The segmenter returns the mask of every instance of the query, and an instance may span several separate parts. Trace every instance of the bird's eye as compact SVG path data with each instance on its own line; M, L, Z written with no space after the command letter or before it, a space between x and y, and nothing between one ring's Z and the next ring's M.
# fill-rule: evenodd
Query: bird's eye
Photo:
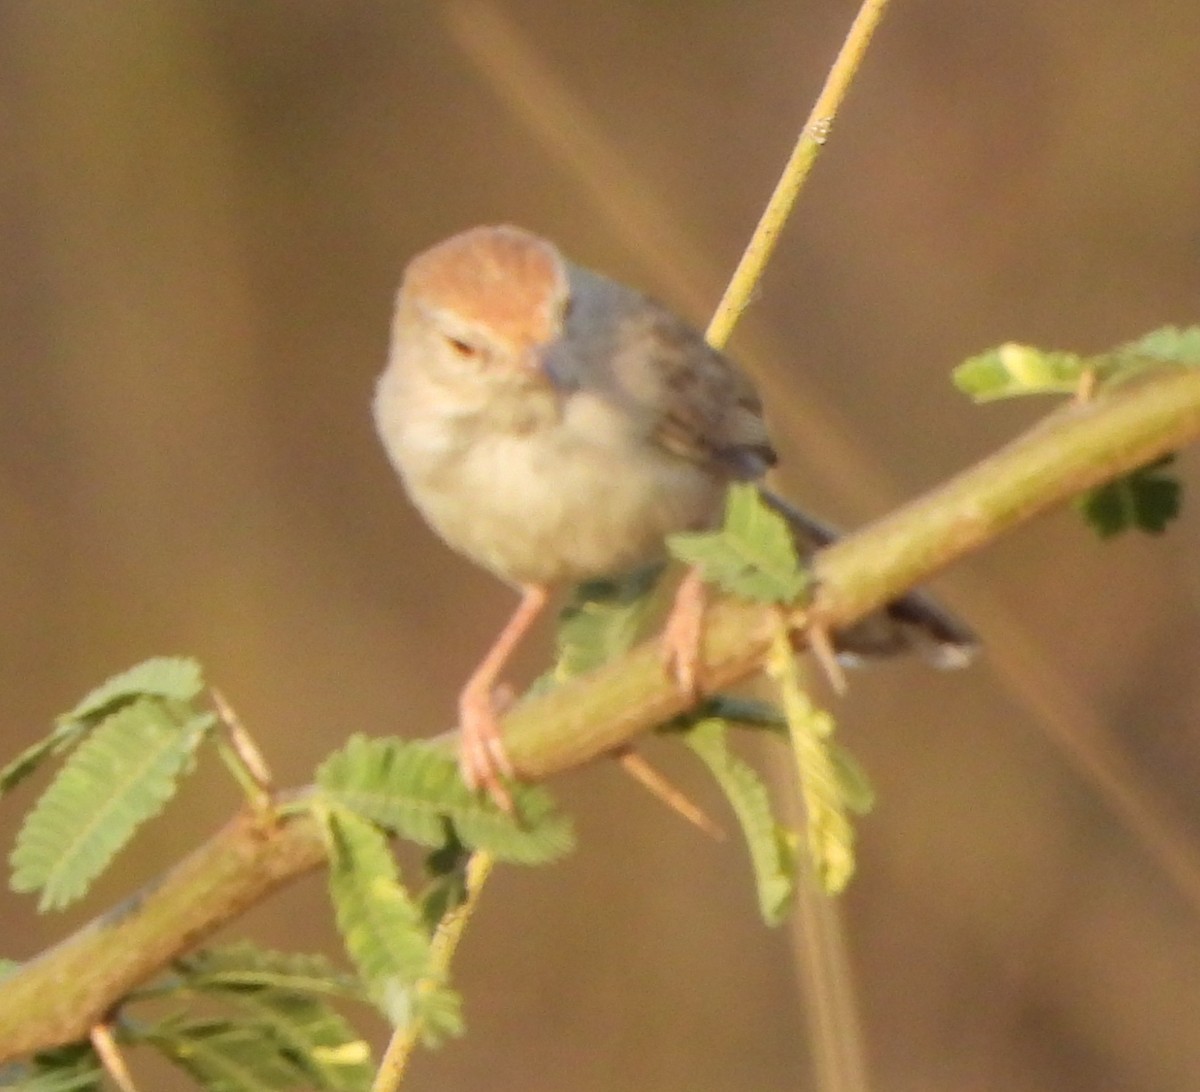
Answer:
M451 349L461 358L466 359L474 357L478 355L479 350L468 342L458 338L447 336L447 342Z

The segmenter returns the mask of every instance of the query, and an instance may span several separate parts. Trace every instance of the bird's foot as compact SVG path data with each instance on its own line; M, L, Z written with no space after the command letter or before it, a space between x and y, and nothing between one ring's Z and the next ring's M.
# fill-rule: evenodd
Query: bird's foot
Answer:
M503 742L498 723L499 716L512 702L513 696L510 688L472 687L469 683L460 696L459 707L460 728L459 767L464 781L471 790L484 790L501 810L511 815L514 810L512 796L503 779L514 777L514 769Z
M665 669L684 695L694 701L699 697L699 671L706 599L704 582L699 569L693 568L687 572L676 591L674 601L661 634L661 651Z

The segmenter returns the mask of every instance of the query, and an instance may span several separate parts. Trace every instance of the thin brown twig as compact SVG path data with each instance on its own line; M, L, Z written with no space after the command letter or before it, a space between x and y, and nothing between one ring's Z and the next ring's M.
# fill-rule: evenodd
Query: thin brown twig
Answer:
M667 807L717 841L723 841L726 837L725 830L655 768L639 753L631 747L624 747L615 752L615 756L622 769Z
M839 695L845 694L847 689L847 679L828 628L820 622L810 619L804 630L804 634L810 649L834 692Z
M270 810L273 787L273 777L262 751L244 726L239 716L221 692L213 686L210 690L212 700L225 730L231 752L222 749L222 756L245 792L252 806L259 812Z
M137 1088L128 1067L107 1023L98 1023L91 1028L89 1038L104 1069L121 1092L138 1092Z

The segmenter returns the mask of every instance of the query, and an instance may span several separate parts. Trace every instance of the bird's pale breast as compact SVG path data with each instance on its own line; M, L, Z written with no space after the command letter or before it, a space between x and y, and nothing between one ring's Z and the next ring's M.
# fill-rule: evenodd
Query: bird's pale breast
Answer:
M381 432L390 433L388 449L414 503L447 544L508 581L521 584L571 582L622 572L663 554L665 535L711 524L721 511L725 485L705 470L650 443L610 432L600 441L596 431L567 418L525 431L474 427L469 421L448 419L433 414L389 424L385 388L377 408Z

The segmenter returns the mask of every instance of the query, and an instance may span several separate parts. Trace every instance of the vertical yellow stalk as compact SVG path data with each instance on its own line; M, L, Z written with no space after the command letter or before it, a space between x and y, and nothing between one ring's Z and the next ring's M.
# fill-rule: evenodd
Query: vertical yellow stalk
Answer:
M837 112L887 5L887 0L864 0L804 126L785 168L708 326L707 339L716 348L724 345L745 308L772 254L802 186L821 148L827 139Z
M431 981L445 979L462 934L475 911L482 888L490 873L494 860L489 854L476 850L469 859L466 868L466 897L463 903L446 914L438 924L432 940ZM419 1021L414 1021L405 1027L396 1029L389 1043L370 1092L395 1092L399 1087L420 1037L421 1029ZM419 982L415 988L420 992L423 984Z

